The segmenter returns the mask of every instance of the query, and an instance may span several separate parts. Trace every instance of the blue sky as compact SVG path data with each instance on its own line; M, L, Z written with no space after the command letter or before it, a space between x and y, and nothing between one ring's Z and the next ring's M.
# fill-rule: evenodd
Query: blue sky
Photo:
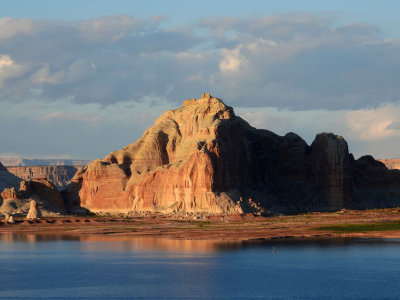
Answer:
M16 18L30 18L39 20L48 19L66 20L70 21L101 17L109 15L116 15L125 14L138 17L147 18L154 15L162 15L166 17L169 23L178 25L191 22L198 19L213 16L247 16L273 14L300 11L314 13L337 13L342 15L345 21L366 22L378 26L389 35L399 37L400 21L398 17L399 2L395 0L383 0L379 1L373 0L327 0L323 1L315 0L277 0L273 1L263 0L249 0L245 1L225 0L216 1L210 0L197 1L181 0L136 1L132 0L75 0L65 1L43 0L20 0L16 1L2 0L2 6L1 15Z
M163 110L177 108L185 98L197 98L204 92L210 92L235 108L236 113L257 127L270 129L282 135L290 131L298 133L310 144L318 131L331 131L344 136L356 157L367 153L381 158L400 157L400 81L400 22L398 16L400 4L396 1L124 1L1 1L0 24L0 149L0 155L16 155L26 157L62 157L96 159L135 141Z

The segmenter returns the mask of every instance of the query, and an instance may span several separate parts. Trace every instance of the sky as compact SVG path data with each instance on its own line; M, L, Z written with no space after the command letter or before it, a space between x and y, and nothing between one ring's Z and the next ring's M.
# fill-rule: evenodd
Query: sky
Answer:
M0 20L0 156L18 156L26 158L57 158L96 159L136 141L164 110L178 108L185 99L198 98L207 91L234 107L235 113L257 128L268 129L282 135L294 131L311 144L316 134L325 130L343 136L348 142L350 151L357 157L370 153L377 158L400 158L400 19L397 14L400 8L399 1L288 1L172 1L100 1L47 1L43 0L15 1L1 0Z

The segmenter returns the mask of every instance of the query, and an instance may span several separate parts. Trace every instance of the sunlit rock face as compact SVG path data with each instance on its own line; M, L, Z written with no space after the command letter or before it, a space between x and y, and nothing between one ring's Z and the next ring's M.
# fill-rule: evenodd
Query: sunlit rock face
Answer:
M201 98L184 101L183 106L175 110L167 111L157 119L153 126L146 130L139 140L118 151L112 152L103 159L94 161L85 169L78 172L69 188L64 193L65 201L70 208L80 205L93 211L113 211L117 212L142 211L167 213L188 212L226 213L257 212L267 214L271 212L295 212L351 208L353 204L353 191L359 183L354 180L355 169L358 164L349 153L347 143L342 137L329 133L319 133L311 146L295 133L289 133L283 137L266 130L255 129L239 117L235 116L233 109L220 100L205 93ZM392 204L400 200L394 197ZM357 203L361 201L358 193Z

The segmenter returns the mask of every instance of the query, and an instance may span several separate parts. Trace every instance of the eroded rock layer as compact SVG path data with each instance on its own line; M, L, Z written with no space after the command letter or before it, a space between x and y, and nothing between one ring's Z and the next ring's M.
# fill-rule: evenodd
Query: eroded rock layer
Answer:
M217 98L204 94L201 99L186 100L179 109L166 112L158 118L153 126L148 129L138 141L118 151L112 152L103 159L94 161L75 176L71 185L64 193L67 205L72 206L80 205L94 211L146 211L166 213L184 212L232 213L245 212L292 212L341 209L373 203L380 194L380 187L391 188L391 193L386 195L385 205L392 206L400 205L400 174L386 169L383 164L375 168L375 160L362 159L355 161L348 151L347 143L342 137L329 133L318 134L310 147L298 134L290 133L282 137L267 130L255 129L239 117L235 116L233 109ZM382 171L387 178L382 182L372 178L362 178L359 173L366 171L372 176ZM373 191L374 196L365 196L368 191Z

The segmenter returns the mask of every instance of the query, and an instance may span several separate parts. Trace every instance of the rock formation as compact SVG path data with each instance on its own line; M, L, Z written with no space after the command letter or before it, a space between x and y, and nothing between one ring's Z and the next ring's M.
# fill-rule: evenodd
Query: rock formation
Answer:
M7 213L5 213L4 218L4 224L14 224L15 222L15 220L13 216Z
M10 224L14 224L15 222L14 218L11 214L10 216L9 214L8 219L6 222Z
M52 215L55 213L61 213L65 212L65 206L61 195L54 184L44 179L40 180L28 181L21 181L19 188L6 188L0 195L1 198L0 213L6 214L4 213L24 215L28 212L30 206L31 200L35 200L37 203L41 211L46 215Z
M64 166L58 165L56 166L25 166L11 167L7 167L7 170L14 175L22 180L26 181L40 179L45 179L52 182L60 189L68 185L71 181L73 177L79 170L83 169L83 166Z
M267 214L271 212L283 212L288 213L321 210L336 210L345 208L377 206L378 197L385 195L384 206L400 206L400 174L386 169L384 165L372 159L362 158L356 161L348 151L347 143L342 137L329 133L318 134L310 147L298 134L290 133L282 137L267 130L255 129L239 117L235 116L233 109L217 98L204 94L201 99L186 100L179 109L166 112L158 118L153 126L148 129L138 141L118 151L112 152L103 159L94 161L86 168L76 174L71 185L64 193L67 204L71 207L80 205L93 211L146 211L166 213L187 212L225 213L256 212ZM378 173L383 179L373 179ZM368 176L359 173L366 172Z
M31 200L28 214L27 215L26 219L31 220L36 219L41 217L41 214L37 206L37 204L35 200Z
M4 166L0 164L0 213L5 214L5 213L14 214L22 216L27 214L29 209L29 204L32 199L36 201L41 211L46 215L52 215L65 212L65 205L61 195L54 184L46 179L38 179L26 181L8 171Z

